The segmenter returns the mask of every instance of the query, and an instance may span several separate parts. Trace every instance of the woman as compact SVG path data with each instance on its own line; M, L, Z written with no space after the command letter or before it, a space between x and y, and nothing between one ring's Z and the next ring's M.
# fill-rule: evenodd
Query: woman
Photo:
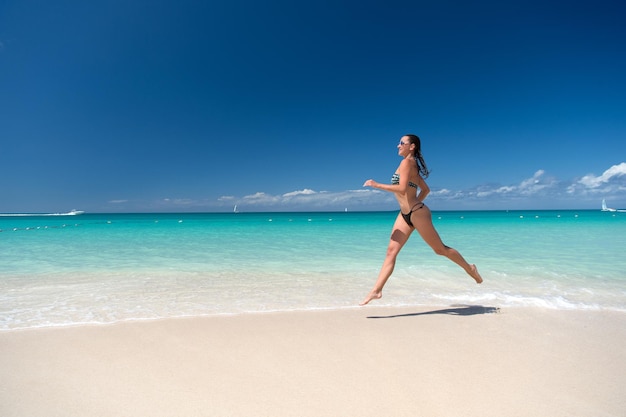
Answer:
M359 305L367 305L371 300L382 298L382 289L394 270L397 256L415 228L427 244L439 255L445 256L460 266L479 284L483 281L475 265L469 265L459 252L445 245L438 234L433 225L430 210L423 202L430 190L424 179L429 173L421 153L421 145L419 137L415 135L404 135L398 145L398 154L403 158L396 172L392 177L391 184L381 184L369 179L362 185L394 193L400 207L400 211L394 224L385 259L377 280L372 290Z

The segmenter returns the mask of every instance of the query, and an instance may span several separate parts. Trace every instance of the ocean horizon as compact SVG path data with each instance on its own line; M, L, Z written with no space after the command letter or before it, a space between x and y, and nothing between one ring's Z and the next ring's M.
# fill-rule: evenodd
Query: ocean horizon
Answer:
M142 213L84 213L73 215L26 215L0 216L0 330L7 330L85 324L107 324L121 321L283 311L355 308L372 287L382 263L397 211L318 212ZM456 265L437 255L414 233L398 258L396 268L376 306L397 307L432 305L478 305L498 308L527 306L558 309L601 309L626 311L626 213L595 210L499 210L495 211L433 211L433 221L445 244L458 249L468 261L477 265L485 281L479 286Z

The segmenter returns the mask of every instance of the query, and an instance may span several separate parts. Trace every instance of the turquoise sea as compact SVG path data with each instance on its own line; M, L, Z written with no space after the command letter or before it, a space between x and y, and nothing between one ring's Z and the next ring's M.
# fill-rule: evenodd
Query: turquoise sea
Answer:
M396 212L313 212L309 213L110 214L86 214L71 216L36 216L0 217L0 330L192 316L300 310L356 308L371 288L382 263ZM459 250L470 263L476 263L485 281L479 286L456 265L434 254L415 232L399 256L396 269L385 289L383 299L372 302L379 306L472 305L499 307L534 306L559 309L602 309L626 311L626 213L593 210L565 211L495 211L433 212L434 223L445 243Z

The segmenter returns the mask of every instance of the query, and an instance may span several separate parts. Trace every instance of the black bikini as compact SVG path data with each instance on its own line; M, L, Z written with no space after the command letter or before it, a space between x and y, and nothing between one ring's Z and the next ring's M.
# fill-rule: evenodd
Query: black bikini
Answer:
M409 213L405 214L401 212L400 213L405 221L410 227L414 227L414 226L411 221L411 214L416 211L424 207L425 204L423 202L419 202L414 205Z
M400 213L405 221L410 227L415 227L412 223L411 218L412 213L424 207L425 204L422 202L417 202L411 209L407 214L400 212ZM391 181L392 184L398 184L400 179L399 174L393 174ZM409 181L409 186L417 189L418 188L417 184Z

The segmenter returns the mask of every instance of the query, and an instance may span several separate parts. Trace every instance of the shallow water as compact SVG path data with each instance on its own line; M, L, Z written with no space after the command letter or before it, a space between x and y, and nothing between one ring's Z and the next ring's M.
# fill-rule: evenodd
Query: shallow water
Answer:
M373 285L383 260L396 212L313 213L141 214L89 214L54 217L0 217L0 330L155 318L272 311L345 308L355 307ZM433 212L433 221L445 243L459 250L470 263L476 263L485 281L480 287L454 263L434 254L415 232L401 253L394 272L377 304L387 306L473 304L496 307L511 306L541 306L550 308L626 310L626 213L583 211L543 211Z

